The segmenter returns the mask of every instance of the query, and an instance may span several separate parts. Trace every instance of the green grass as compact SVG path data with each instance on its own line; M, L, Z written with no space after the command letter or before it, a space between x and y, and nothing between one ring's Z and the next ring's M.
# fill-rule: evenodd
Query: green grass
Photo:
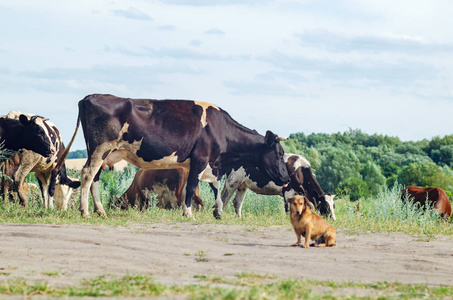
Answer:
M87 224L96 225L127 226L135 224L190 222L245 226L247 230L254 231L260 226L290 226L289 217L284 210L282 197L276 196L264 196L248 192L244 201L242 219L236 218L231 200L225 210L221 221L214 219L212 213L212 207L214 203L213 194L209 186L204 183L200 183L200 194L205 204L204 208L194 214L195 220L182 217L182 210L167 210L158 208L154 205L145 211L140 211L136 209L121 210L112 205L115 200L115 195L121 195L128 186L123 184L111 193L107 193L109 188L104 189L101 196L109 218L103 219L93 213L92 204L90 203L91 217L86 219L81 218L78 209L80 193L80 189L74 194L68 210L64 212L56 210L44 210L36 199L31 199L30 208L26 210L16 203L0 203L0 221L7 223L53 224ZM364 199L358 202L352 202L346 199L340 199L336 201L336 221L328 220L334 228L341 228L351 230L379 232L395 232L424 235L431 237L438 235L453 235L453 225L451 220L447 222L440 219L438 215L430 210L418 209L413 204L405 204L399 199L400 187L396 186L391 189L385 189L376 198ZM118 176L109 176L114 180L118 180ZM107 183L110 187L115 186L112 182ZM359 203L359 211L356 210ZM120 180L131 180L129 178Z
M199 283L187 285L166 285L155 282L150 275L134 274L129 274L119 278L110 276L102 276L89 280L85 280L79 284L55 287L44 281L29 283L22 279L11 279L0 283L0 295L20 295L26 297L31 297L36 295L58 297L171 297L180 296L191 299L408 299L417 298L432 299L449 298L453 296L453 287L431 287L424 285L413 285L397 283L379 282L368 284L356 282L341 282L289 279L282 279L269 276L258 275L251 273L241 273L233 277L223 278L217 277L195 276Z

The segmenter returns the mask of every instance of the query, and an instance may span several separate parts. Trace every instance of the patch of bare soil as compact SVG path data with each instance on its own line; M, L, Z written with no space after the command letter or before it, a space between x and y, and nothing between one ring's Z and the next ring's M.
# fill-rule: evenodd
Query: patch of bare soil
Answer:
M135 226L129 228L96 226L0 224L0 280L24 276L28 280L45 280L54 285L73 285L82 280L106 274L120 276L130 273L151 274L156 281L167 284L183 284L199 282L194 276L199 275L228 277L245 272L289 278L343 281L359 281L365 283L382 281L436 285L451 285L453 281L453 238L441 237L428 241L409 235L378 233L351 233L345 230L337 230L337 246L330 248L304 248L288 246L297 241L291 226L251 228L210 224L176 223ZM48 276L55 273L59 276Z

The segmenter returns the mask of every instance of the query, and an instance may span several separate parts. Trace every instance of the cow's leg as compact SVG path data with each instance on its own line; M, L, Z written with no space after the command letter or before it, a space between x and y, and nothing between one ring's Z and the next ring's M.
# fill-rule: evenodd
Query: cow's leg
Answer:
M228 176L226 180L225 181L223 189L222 188L221 198L223 202L223 206L226 207L226 206L233 195L234 193L240 185L241 183L241 181L234 180L233 181L232 176Z
M90 189L93 200L94 206L94 211L98 213L101 217L106 218L107 218L105 211L100 198L99 191L99 181L101 170L100 168L98 172L94 177L93 182Z
M21 205L22 205L26 208L28 208L28 197L26 193L23 188L23 185L25 181L26 175L31 172L35 165L31 164L21 163L18 167L13 176L14 178L14 183L16 187Z
M1 164L1 173L3 174L0 174L1 188L3 194L3 198L5 205L7 204L7 200L9 189L10 183L10 179L8 178L9 174L9 170L10 164L9 160L8 160Z
M6 176L7 176L5 171L4 173L3 165L2 167L2 171L0 175L1 187L0 187L2 194L5 206L7 203L7 196L9 188L9 181Z
M195 210L198 211L200 210L203 205L203 202L199 194L199 186L197 186L197 188L192 200L194 201L195 205Z
M223 202L220 196L219 189L220 191L220 181L215 181L209 185L211 186L211 187L214 193L215 199L214 209L213 214L216 219L221 219L221 217L223 210Z
M288 201L288 199L294 196L295 195L295 191L292 189L286 190L284 189L282 190L284 201L285 212L288 213L290 212L290 205Z
M100 169L103 161L102 158L102 154L94 156L93 154L87 161L87 162L81 171L81 191L80 210L82 217L89 217L88 203L89 199L89 190L95 176Z
M190 169L189 174L187 179L185 199L185 203L183 207L183 216L185 216L193 218L192 211L192 198L195 192L199 182L199 178L202 176L205 169L208 164L209 163L201 161L193 158L190 163Z
M49 207L53 209L54 205L54 199L56 184L56 180L57 174L54 169L54 171L52 171L50 175L48 191L49 199Z
M235 197L233 201L234 206L237 217L241 218L241 212L243 203L247 190L247 186L244 184L242 184L242 185L238 187Z
M36 177L40 183L41 190L42 192L42 196L44 204L45 209L49 208L53 209L53 198L50 197L49 190L50 182L51 178L51 174L43 173L39 172L35 172Z
M68 207L69 200L71 196L72 192L72 188L71 188L68 186L64 186L60 185L61 190L62 188L63 199L63 203L61 209L61 210L66 211Z

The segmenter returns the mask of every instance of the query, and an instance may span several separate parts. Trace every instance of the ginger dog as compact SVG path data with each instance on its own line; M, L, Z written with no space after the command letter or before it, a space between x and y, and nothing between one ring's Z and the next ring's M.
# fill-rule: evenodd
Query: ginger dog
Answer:
M312 239L317 247L336 246L336 231L332 228L328 222L323 219L317 214L313 212L309 207L312 206L307 197L299 195L289 198L288 201L290 204L290 220L297 237L297 242L291 246L299 246L301 243L301 236L305 236L305 242L302 248L307 248L310 246L310 242Z

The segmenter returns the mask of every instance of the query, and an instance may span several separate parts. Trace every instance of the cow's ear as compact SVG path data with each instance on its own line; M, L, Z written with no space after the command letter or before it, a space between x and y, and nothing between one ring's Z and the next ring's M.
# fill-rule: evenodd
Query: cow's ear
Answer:
M278 136L273 133L269 130L266 132L265 139L266 144L272 147L274 146L277 140Z
M20 123L24 125L28 125L29 123L28 119L25 115L21 114L19 117L19 119Z

